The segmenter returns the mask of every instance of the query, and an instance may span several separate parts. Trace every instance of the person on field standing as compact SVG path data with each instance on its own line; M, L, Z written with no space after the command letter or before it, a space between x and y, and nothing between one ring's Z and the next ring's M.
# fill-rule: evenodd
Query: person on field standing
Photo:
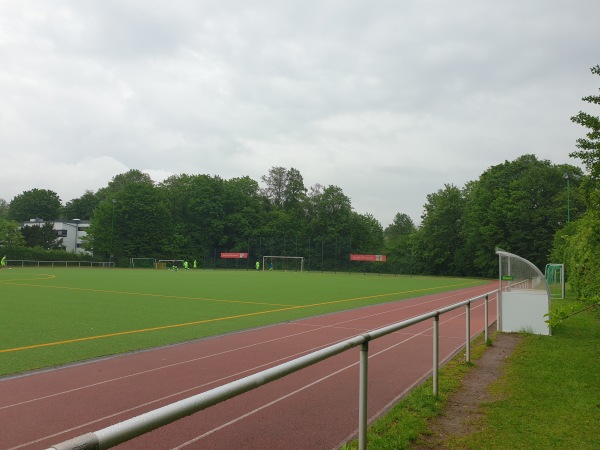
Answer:
M257 260L255 266L257 271L261 270L260 269L260 262L258 261Z
M5 268L7 264L6 259L7 258L5 254L0 261L0 269L1 269Z

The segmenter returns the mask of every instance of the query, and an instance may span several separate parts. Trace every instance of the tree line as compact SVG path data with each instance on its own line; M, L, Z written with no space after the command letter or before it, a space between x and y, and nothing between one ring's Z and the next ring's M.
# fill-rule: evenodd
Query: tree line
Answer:
M273 167L261 180L265 187L249 177L223 179L219 176L182 174L173 176L159 183L154 183L148 175L136 169L117 175L104 187L95 192L87 191L81 197L62 205L59 197L53 191L38 189L24 192L5 205L3 216L14 224L34 218L49 220L65 217L91 221L83 247L99 258L128 261L129 257L153 257L163 259L194 259L213 254L216 248L228 251L246 251L251 243L277 254L287 253L283 247L288 243L288 252L292 251L291 242L295 244L294 252L304 253L306 245L316 248L318 241L321 254L326 240L328 255L335 240L339 249L352 249L357 252L381 250L383 245L383 230L379 222L370 214L359 214L353 210L350 199L338 186L317 184L307 189L299 171L293 168ZM7 237L4 245L39 245L40 240L26 239L20 243ZM56 244L45 241L48 248ZM33 232L24 229L25 234Z
M365 265L372 269L399 273L493 277L498 270L494 251L497 246L525 257L542 268L548 260L555 233L566 225L568 213L575 221L585 209L584 194L580 187L584 176L578 167L539 160L533 155L526 155L490 168L479 177L460 188L450 184L427 196L420 225L416 226L407 214L397 213L392 224L385 229L374 216L354 212L349 197L337 186L314 185L307 190L299 170L273 166L261 180L264 187L249 177L226 179L209 175L176 175L155 184L148 175L136 170L117 175L104 187L95 192L89 191L63 206L55 192L36 188L16 196L6 208L6 218L18 222L38 218L49 220L64 217L91 221L83 247L99 258L126 262L131 257L152 257L162 259L214 259L215 251L249 252L253 258L268 254L302 256L311 260L310 266L324 270L347 269L348 253L387 254L387 264L383 269L375 264ZM24 227L21 233L26 246L56 248L51 227L34 232L35 227ZM568 194L565 182L568 175L570 188Z
M581 112L570 120L590 129L585 138L577 140L577 149L570 156L581 159L589 174L574 165L553 163L530 154L488 168L478 178L460 187L448 183L427 197L418 227L406 213L398 212L392 224L384 229L373 215L355 213L350 200L339 186L317 184L307 188L299 171L295 168L273 167L258 181L245 177L225 179L218 176L179 174L155 184L147 174L135 169L117 176L97 192L87 191L80 197L62 205L59 197L52 191L36 189L19 194L9 203L0 200L0 233L5 247L23 246L27 242L14 223L37 217L48 220L65 217L91 221L85 246L95 257L125 261L130 257L150 257L168 259L209 258L218 251L250 251L253 258L268 254L287 254L309 258L312 268L326 270L351 269L347 253L387 254L386 266L373 263L360 268L408 274L497 277L496 247L523 256L542 269L549 262L566 262L569 276L587 277L600 291L600 276L592 280L600 253L599 229L600 123L598 117ZM596 105L600 103L598 95L582 99ZM596 66L591 73L600 76L600 66Z

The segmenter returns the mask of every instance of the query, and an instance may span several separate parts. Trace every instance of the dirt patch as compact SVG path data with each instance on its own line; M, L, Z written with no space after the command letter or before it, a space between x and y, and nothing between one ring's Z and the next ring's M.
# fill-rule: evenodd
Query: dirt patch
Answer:
M492 400L488 391L488 386L499 378L503 373L506 359L512 352L520 339L520 335L515 334L497 333L493 345L487 348L483 354L475 363L475 367L466 375L460 388L449 400L443 415L437 417L430 422L429 427L431 434L423 438L423 442L413 447L417 450L433 449L445 449L444 443L450 437L467 435L477 431L477 424L482 417L479 406L483 403Z

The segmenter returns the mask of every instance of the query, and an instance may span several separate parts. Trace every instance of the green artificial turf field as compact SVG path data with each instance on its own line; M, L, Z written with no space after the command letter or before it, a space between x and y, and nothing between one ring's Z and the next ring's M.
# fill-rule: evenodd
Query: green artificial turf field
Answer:
M352 274L199 270L180 271L145 269L91 269L16 268L0 271L0 376L87 359L194 339L305 317L482 284L484 280L423 277L401 277Z

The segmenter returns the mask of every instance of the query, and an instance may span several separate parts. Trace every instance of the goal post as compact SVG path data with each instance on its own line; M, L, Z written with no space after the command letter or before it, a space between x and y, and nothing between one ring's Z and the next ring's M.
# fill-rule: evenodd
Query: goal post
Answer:
M565 275L564 264L547 264L545 268L545 275L546 279L552 298L558 298L562 299L565 298Z
M304 257L298 256L285 256L274 255L270 256L262 256L262 271L272 270L289 271L294 271L303 272L304 261Z
M183 268L183 266L184 260L176 259L172 259L164 260L166 259L161 259L157 261L156 262L154 267L158 269L168 269L179 268L179 267Z
M134 257L130 258L130 267L135 268L155 268L156 266L156 260L153 258L132 258Z

